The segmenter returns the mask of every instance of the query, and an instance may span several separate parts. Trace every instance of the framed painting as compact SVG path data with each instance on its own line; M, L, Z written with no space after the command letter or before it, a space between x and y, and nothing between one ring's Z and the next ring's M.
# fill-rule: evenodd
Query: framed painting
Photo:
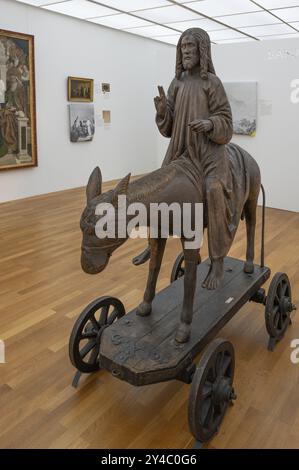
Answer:
M69 104L70 130L70 139L72 143L81 142L92 141L94 136L95 130L95 125L94 104Z
M74 77L68 77L68 100L76 102L93 102L93 95L94 83L93 79L82 78Z
M34 47L34 37L31 35L8 31L0 29L0 170L5 170L37 166L36 120L35 95Z
M102 83L102 92L103 94L110 93L111 90L110 83Z
M233 118L233 130L235 134L254 136L256 135L257 121L257 82L227 82L223 84L227 94L227 96L231 106Z

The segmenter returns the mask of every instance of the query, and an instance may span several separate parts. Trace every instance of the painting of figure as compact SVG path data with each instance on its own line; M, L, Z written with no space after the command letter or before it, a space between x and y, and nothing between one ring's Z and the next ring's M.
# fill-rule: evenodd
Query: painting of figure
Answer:
M81 78L72 77L68 77L68 101L87 102L93 102L93 90L94 86L93 83L93 79Z
M71 142L80 142L89 141L93 140L95 129L95 125L94 106L91 104L69 104L70 122L70 138Z
M34 54L34 36L2 30L0 30L0 170L3 170L35 166L37 165L36 126L35 95Z
M233 119L233 130L235 134L239 134L255 136L257 123L257 82L225 82L224 87L231 106Z

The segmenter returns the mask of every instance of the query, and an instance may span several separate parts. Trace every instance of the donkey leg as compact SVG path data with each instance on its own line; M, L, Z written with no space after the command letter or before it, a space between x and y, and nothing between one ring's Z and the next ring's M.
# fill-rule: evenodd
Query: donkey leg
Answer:
M144 250L144 251L139 254L132 259L132 263L137 266L143 264L149 260L150 258L151 253L150 250L150 242L148 239L148 245ZM148 228L148 232L149 234L149 230Z
M192 317L193 315L193 307L196 282L198 259L199 254L198 249L184 249L185 270L184 281L184 291L183 306L181 314L181 319L176 335L176 342L183 343L188 341L190 337Z
M143 301L137 308L137 314L141 316L148 316L151 312L151 308L152 302L155 296L157 279L158 277L165 248L166 242L166 238L161 238L157 239L149 239L151 257L150 257L148 278L143 300Z
M249 274L253 273L254 269L254 249L255 237L256 219L257 197L254 198L247 201L244 208L246 223L247 240L246 261L244 264L244 272Z

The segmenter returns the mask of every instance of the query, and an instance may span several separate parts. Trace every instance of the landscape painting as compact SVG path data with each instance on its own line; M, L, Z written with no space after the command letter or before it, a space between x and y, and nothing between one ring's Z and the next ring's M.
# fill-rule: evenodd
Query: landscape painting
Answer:
M253 136L256 134L257 118L257 82L227 82L223 84L232 109L234 133Z

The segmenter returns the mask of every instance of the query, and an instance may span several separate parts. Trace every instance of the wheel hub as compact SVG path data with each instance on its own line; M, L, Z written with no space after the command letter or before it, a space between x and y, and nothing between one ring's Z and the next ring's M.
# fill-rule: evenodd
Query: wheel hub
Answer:
M290 301L289 297L283 296L280 300L280 311L284 314L290 313L292 310L292 303Z
M226 377L221 376L213 385L212 398L214 404L219 406L229 402L236 399L236 394L235 396L234 390L230 383L230 380Z
M292 303L289 297L285 296L283 296L280 302L280 308L283 313L290 313L294 310L296 310L296 306L293 304Z

